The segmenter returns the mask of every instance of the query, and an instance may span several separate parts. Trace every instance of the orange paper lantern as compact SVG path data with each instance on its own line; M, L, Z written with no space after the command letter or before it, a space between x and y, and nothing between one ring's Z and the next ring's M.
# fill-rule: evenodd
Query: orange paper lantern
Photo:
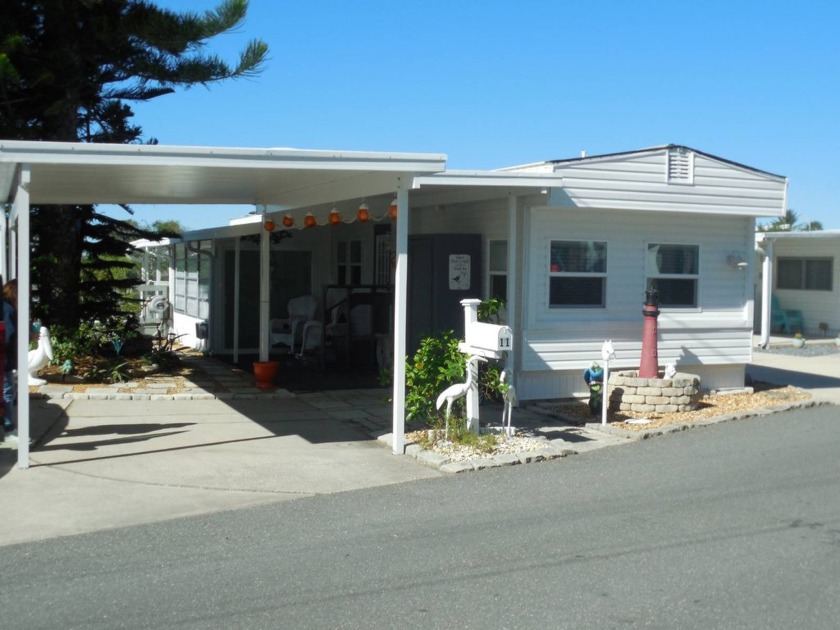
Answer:
M363 203L359 207L357 211L357 219L361 222L366 222L370 219L369 208L367 205Z
M274 231L276 226L275 222L271 219L266 219L263 224L265 231L269 232L273 232Z
M335 225L340 224L342 220L340 212L337 209L333 208L329 214L328 220L331 225Z
M289 228L294 226L294 219L291 215L287 214L282 218L282 222L283 226Z
M305 227L310 228L316 226L317 222L315 216L310 212L305 215L304 222Z
M392 219L396 219L398 212L398 204L395 198L391 203L388 209L388 216Z

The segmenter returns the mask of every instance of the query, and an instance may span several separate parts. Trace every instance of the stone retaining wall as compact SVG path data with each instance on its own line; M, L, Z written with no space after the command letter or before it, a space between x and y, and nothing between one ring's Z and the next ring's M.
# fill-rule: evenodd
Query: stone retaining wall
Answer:
M638 371L623 371L611 374L609 381L611 409L619 411L630 411L642 413L668 413L692 411L697 408L700 398L700 376L678 372L672 379L658 378L638 378Z

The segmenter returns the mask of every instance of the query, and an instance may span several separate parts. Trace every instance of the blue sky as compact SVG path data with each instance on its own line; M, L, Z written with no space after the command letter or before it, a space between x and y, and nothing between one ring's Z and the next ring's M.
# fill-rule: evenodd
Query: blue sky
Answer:
M196 88L134 106L137 124L163 144L425 152L448 154L448 168L493 168L545 160L639 149L667 143L681 144L790 178L788 204L805 221L820 220L826 229L840 227L840 2L825 0L788 1L714 0L675 2L649 0L385 1L251 0L247 21L238 32L212 40L207 47L232 62L247 40L261 37L272 50L265 72L255 78ZM136 218L145 222L174 217L192 229L219 225L251 208L195 208L187 210L138 206ZM216 5L212 0L158 0L159 7L202 12Z

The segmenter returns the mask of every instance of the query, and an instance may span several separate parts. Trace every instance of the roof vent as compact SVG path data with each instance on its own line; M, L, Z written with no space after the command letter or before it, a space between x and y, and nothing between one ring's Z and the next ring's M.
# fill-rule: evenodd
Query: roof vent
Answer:
M685 147L671 147L668 151L668 183L676 183L691 184L693 181L694 153Z

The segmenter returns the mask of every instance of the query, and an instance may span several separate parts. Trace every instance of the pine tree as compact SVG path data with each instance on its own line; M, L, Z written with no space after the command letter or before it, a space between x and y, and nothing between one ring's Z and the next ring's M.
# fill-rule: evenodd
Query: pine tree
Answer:
M166 10L144 0L4 0L0 9L0 137L8 139L94 142L103 143L156 143L156 139L144 139L142 127L131 122L134 114L128 103L153 99L195 85L206 85L229 79L259 74L268 52L266 44L256 39L248 44L234 67L204 49L207 41L240 25L247 13L248 0L224 0L217 7L202 14ZM83 317L105 318L119 307L121 281L106 269L119 269L133 239L173 235L143 228L99 214L93 206L68 205L32 207L32 278L35 291L34 314L46 322L73 328Z

